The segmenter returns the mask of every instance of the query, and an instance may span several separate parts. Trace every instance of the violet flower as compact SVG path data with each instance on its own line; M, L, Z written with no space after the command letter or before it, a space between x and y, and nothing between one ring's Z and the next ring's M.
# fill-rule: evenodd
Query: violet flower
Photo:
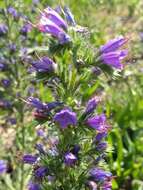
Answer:
M0 24L0 36L1 36L5 35L8 31L8 27L4 24Z
M107 180L112 177L112 173L105 171L99 168L95 168L91 169L89 173L90 174L90 178L91 176L95 181L99 182L99 181L103 182L103 181Z
M69 38L68 34L65 33L64 30L48 19L46 17L42 16L38 25L38 28L41 32L46 33L47 33L58 39L61 44L68 43L70 40L70 36Z
M71 151L74 155L78 156L78 154L80 150L80 146L76 144L77 145L73 145L75 146L71 149Z
M47 119L47 118L49 115L51 110L54 109L59 106L63 104L59 102L58 102L42 103L38 98L30 97L29 97L26 102L28 102L26 103L30 105L35 108L36 108L36 109L33 114L36 119L40 120Z
M109 127L106 123L106 116L103 114L95 116L91 118L90 118L86 121L87 125L88 125L93 128L100 132L106 132L109 128Z
M10 109L12 107L12 103L8 100L0 100L0 108L6 109Z
M49 7L47 7L42 13L42 15L46 17L47 19L51 21L56 25L61 28L62 26L63 29L67 29L67 25L63 18L53 9Z
M112 190L112 183L109 179L109 181L105 181L102 186L102 190Z
M45 137L45 135L46 135L44 130L43 129L39 129L35 132L37 132L37 136L41 137Z
M102 142L98 143L96 147L97 151L101 152L106 150L107 146L107 142Z
M123 59L127 56L128 52L127 50L123 50L121 51L113 52L102 54L100 57L101 61L103 61L103 63L111 66L114 68L122 70L123 68L123 64L121 63Z
M101 141L101 140L107 136L107 132L99 132L96 136L94 142L97 143Z
M87 183L87 187L88 186L90 190L97 190L97 184L93 181L88 181Z
M73 153L69 152L67 152L66 154L65 152L64 159L64 163L68 166L72 166L76 164L77 158Z
M34 164L37 160L38 157L35 155L27 154L23 156L23 162L29 164Z
M38 98L30 97L27 99L27 103L32 106L38 110L40 110L45 111L43 110L48 111L49 110L48 107L48 105L44 103L41 102Z
M46 57L42 57L40 60L32 61L31 64L36 71L39 72L46 72L50 73L55 71L56 67L56 65L50 58Z
M101 49L100 50L102 54L104 53L108 53L113 52L117 50L125 44L127 43L128 39L123 37L124 36L120 36L116 38L111 40L107 43L99 48Z
M48 168L43 166L39 167L38 169L34 170L34 174L36 178L41 178L45 177L48 173Z
M75 113L67 109L64 109L59 112L55 114L57 115L54 116L54 121L58 123L62 129L66 128L70 125L71 125L75 126L77 123L77 118Z
M11 7L8 7L7 12L12 15L16 20L19 16L15 8Z
M27 23L25 25L24 24L20 30L20 34L24 36L27 36L27 33L30 32L32 27L31 24Z
M6 59L4 57L0 57L0 71L6 70L7 68Z
M16 118L8 118L7 121L8 122L12 125L16 125L17 121Z
M4 65L6 64L0 63L0 71L1 71L5 70L6 66Z
M37 183L30 181L28 185L28 190L41 190L40 185Z
M63 104L59 102L52 102L45 104L46 103L42 103L44 107L42 109L38 109L38 106L35 112L34 110L34 114L33 112L35 118L39 120L40 119L41 120L42 118L42 120L47 118L49 116L50 112L51 111L57 107L61 106Z
M49 110L51 110L59 106L62 106L64 104L62 102L54 101L55 102L51 102L47 103Z
M5 161L4 160L0 160L0 174L2 174L6 172L7 170L7 165Z
M89 100L86 106L86 108L85 112L88 114L92 113L97 106L101 100L101 98L97 96Z
M70 37L68 35L64 30L64 29L67 30L67 25L66 23L58 13L54 10L49 7L45 9L44 10L41 14L40 20L38 24L37 23L37 27L41 32L50 34L51 35L59 40L60 44L64 44L69 42L70 41Z
M65 16L67 21L69 25L74 26L76 26L76 22L75 21L74 16L71 12L69 8L70 7L65 6L64 9Z
M10 46L8 46L11 53L14 53L16 50L16 44L12 43L10 44L8 45Z
M58 14L62 14L63 11L61 6L59 4L58 7L57 5L55 9L54 9Z
M11 81L8 79L2 79L1 82L1 84L4 85L2 86L6 88L10 86Z

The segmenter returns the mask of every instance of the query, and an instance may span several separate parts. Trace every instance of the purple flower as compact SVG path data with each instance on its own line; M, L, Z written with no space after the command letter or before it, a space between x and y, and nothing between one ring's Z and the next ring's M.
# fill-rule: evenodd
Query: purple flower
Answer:
M59 38L58 36L60 43L60 44L64 44L70 42L71 40L70 36L64 33L59 33Z
M9 48L11 53L15 52L16 50L16 44L12 43L10 45L9 43Z
M80 150L80 146L78 145L74 145L74 146L71 151L73 154L77 156Z
M4 88L5 87L6 88L10 86L11 81L8 79L2 79L1 82Z
M7 10L8 13L12 15L15 19L19 17L17 16L19 16L17 12L13 7L9 7Z
M127 50L123 50L121 51L112 52L108 53L102 54L100 58L103 62L103 63L113 67L114 68L122 70L123 68L123 64L120 62L127 56L128 52Z
M101 98L97 96L89 100L86 106L86 108L85 112L88 114L92 113L97 106L98 104L101 100Z
M61 6L59 5L54 9L58 14L62 14L63 11Z
M16 118L11 118L7 119L7 121L8 122L12 125L15 125L17 123Z
M112 182L110 181L105 181L102 186L102 190L112 190Z
M27 154L23 156L23 162L29 164L34 164L37 160L38 157L35 155Z
M29 31L31 31L32 26L30 25L32 24L27 23L24 25L23 26L20 30L20 34L22 34L22 35L26 36Z
M48 33L52 35L53 36L58 39L61 44L68 43L70 40L70 36L69 38L68 34L65 33L64 30L48 19L44 16L42 16L38 25L38 29L42 32L44 33Z
M77 118L75 113L67 109L64 109L59 112L55 114L57 115L54 116L54 121L58 123L62 129L66 128L70 125L71 125L75 126L77 123Z
M3 71L5 68L5 64L1 63L0 64L0 71Z
M49 110L47 104L41 102L38 98L30 97L27 99L27 103L32 106L38 110L45 111L43 110L48 111Z
M94 142L96 143L101 141L101 140L107 136L107 132L100 132L102 133L98 133L95 138Z
M97 150L97 151L101 152L105 150L106 150L107 146L107 142L102 142L98 143L96 148Z
M36 108L36 112L35 110L33 114L36 119L40 120L47 119L47 118L49 115L51 110L54 109L59 106L63 104L59 102L52 102L45 104L47 103L42 103L39 99L31 97L27 99L29 100L26 102Z
M28 185L28 190L41 190L40 185L37 183L30 181Z
M65 153L64 157L64 161L67 166L72 166L76 164L77 158L73 153L69 152Z
M87 186L88 186L90 190L97 190L97 184L93 181L88 181Z
M12 103L8 100L0 100L0 108L6 109L10 109L12 107Z
M91 176L95 181L99 182L100 180L102 182L111 178L112 177L112 173L105 171L99 168L94 168L92 169L91 169L89 173L90 174L90 178Z
M4 57L0 57L0 71L3 71L7 69L6 59Z
M45 177L48 173L48 168L43 166L39 167L38 169L34 170L34 174L36 178L41 178Z
M108 43L100 47L101 54L102 53L108 53L113 52L117 50L125 44L127 43L128 39L123 37L124 36L121 36L119 37L109 41Z
M1 36L5 35L8 31L8 27L4 24L0 24L0 36Z
M67 24L66 23L60 15L53 9L49 7L48 7L45 9L44 10L42 14L42 16L44 16L49 20L53 22L53 23L59 27L61 27L65 29L67 29Z
M38 129L37 131L37 135L40 137L44 137L45 135L45 131L42 129Z
M70 7L65 6L64 9L65 16L67 21L69 25L76 26L76 22L75 21L74 16L71 12L69 8Z
M54 72L55 68L56 70L56 65L50 58L46 57L42 57L41 59L37 61L33 61L31 64L35 69L37 72L48 72L49 73Z
M7 170L7 165L5 161L4 160L0 160L0 174L5 173Z
M91 127L99 131L100 132L104 132L104 130L107 131L105 130L107 126L106 123L106 116L103 114L99 115L98 115L88 119L86 123Z
M64 44L70 42L70 38L63 29L67 30L67 25L60 15L54 10L49 7L45 9L44 10L41 14L40 20L38 24L37 23L37 28L41 31L45 33L47 33L51 34L51 35L59 40L60 44Z
M2 63L0 63L0 71L4 71L7 70L8 66L6 64Z
M51 110L59 106L63 105L63 103L61 102L57 102L59 101L55 102L57 101L53 102L51 102L47 104L49 109L50 110Z

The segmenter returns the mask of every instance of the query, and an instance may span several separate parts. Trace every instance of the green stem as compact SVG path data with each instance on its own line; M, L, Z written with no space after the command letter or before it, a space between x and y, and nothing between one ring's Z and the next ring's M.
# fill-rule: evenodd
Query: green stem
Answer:
M25 132L24 119L23 106L22 107L20 111L21 114L20 121L22 129L21 134L22 132L22 152L24 152L25 148ZM21 166L21 176L20 189L23 190L24 188L24 164L22 161Z

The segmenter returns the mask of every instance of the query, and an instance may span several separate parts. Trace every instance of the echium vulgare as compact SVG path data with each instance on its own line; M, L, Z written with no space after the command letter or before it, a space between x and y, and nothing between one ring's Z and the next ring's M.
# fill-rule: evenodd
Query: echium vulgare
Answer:
M107 163L107 152L111 150L108 145L107 138L112 128L109 123L108 119L110 115L106 113L106 107L103 101L104 94L102 86L98 76L102 77L106 73L111 78L116 68L119 72L123 67L121 62L127 54L127 50L120 50L127 43L127 39L122 36L110 41L98 49L93 48L89 41L86 28L78 26L69 8L63 8L59 7L55 10L49 7L41 11L40 19L36 25L39 30L50 35L50 39L53 44L53 49L56 45L55 52L49 47L48 53L37 60L30 61L38 80L48 92L42 95L46 98L42 101L39 97L31 97L27 98L26 103L34 109L33 114L37 124L36 128L37 140L35 147L35 152L31 153L24 153L22 160L26 164L32 165L32 175L28 185L28 190L82 190L86 189L97 190L111 190L113 176ZM101 71L97 75L95 68ZM102 67L105 63L107 67ZM56 43L52 38L58 41ZM112 72L108 72L108 68Z

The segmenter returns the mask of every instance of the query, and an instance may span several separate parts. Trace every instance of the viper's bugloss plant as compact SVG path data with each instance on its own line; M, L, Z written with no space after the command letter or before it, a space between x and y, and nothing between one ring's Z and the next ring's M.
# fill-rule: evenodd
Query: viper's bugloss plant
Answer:
M105 73L105 77L113 77L115 69L119 72L123 67L122 61L127 55L127 50L120 50L127 43L127 39L123 37L119 37L98 48L94 48L89 39L90 31L83 27L77 25L71 11L67 7L54 10L49 7L42 11L37 24L33 25L45 34L48 34L49 45L47 54L36 59L30 61L28 65L32 65L34 71L38 82L43 82L45 88L49 89L52 98L48 101L43 103L40 99L33 97L29 97L25 102L34 108L33 115L38 124L36 128L37 136L37 141L35 145L35 152L32 154L25 154L22 159L25 164L29 164L33 166L32 175L31 179L28 185L28 190L65 190L69 189L74 190L90 189L95 190L111 190L113 175L108 167L108 152L111 151L108 145L107 137L112 127L110 126L109 115L105 112L106 108L102 100L103 92L102 86L99 85L98 78L100 75ZM95 69L101 72L96 74Z
M24 167L25 167L23 163L18 164L18 158L13 159L13 155L17 155L20 151L24 152L25 148L25 143L27 139L29 131L25 127L24 123L25 121L24 117L28 110L25 110L25 103L20 100L26 97L35 93L33 89L36 84L31 81L25 79L28 77L29 78L24 60L26 56L27 51L27 46L29 46L33 43L29 36L31 25L27 21L26 17L24 16L25 12L30 12L33 5L29 6L27 10L23 8L27 5L22 5L21 2L11 1L6 1L0 2L0 45L1 49L0 56L0 125L1 145L0 152L1 156L0 161L0 174L4 174L0 177L0 183L3 189L11 188L16 189L24 189L25 174ZM11 187L9 187L5 184L11 184ZM7 182L8 177L11 182ZM15 180L15 175L18 180ZM23 10L21 8L20 3L22 6ZM23 94L23 88L25 89ZM7 178L2 176L8 176ZM10 176L13 176L12 179ZM35 39L34 42L35 45Z

